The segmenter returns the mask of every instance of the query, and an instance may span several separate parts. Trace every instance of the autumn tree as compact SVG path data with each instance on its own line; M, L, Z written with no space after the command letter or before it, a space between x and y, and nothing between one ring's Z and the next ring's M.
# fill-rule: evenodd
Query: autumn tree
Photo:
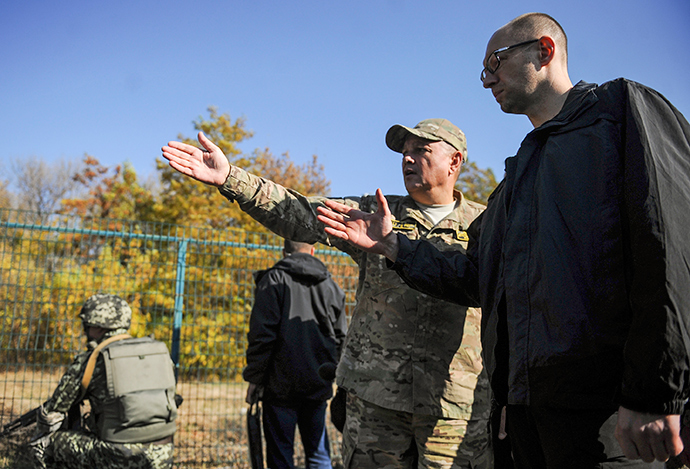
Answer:
M237 147L239 143L252 137L253 132L245 128L245 120L239 117L233 121L228 114L218 114L216 107L208 107L209 119L201 117L193 122L195 130L204 132L206 136L221 148L231 164L300 192L305 195L328 194L330 182L325 178L323 166L318 163L317 157L313 156L311 162L300 165L295 164L285 152L280 158L273 155L269 149L257 150L248 155L243 154ZM159 171L162 186L160 200L157 210L161 220L184 224L206 225L215 228L242 228L249 231L267 231L264 227L240 210L239 206L224 199L215 187L205 185L179 173L173 169L165 162L157 159L157 167ZM180 134L177 139L191 145L199 146L197 140Z
M35 156L13 160L10 165L11 181L16 208L32 212L35 223L43 224L47 223L49 216L60 208L62 200L77 193L78 189L71 181L72 174L78 170L79 164L73 161L58 160L49 162Z
M490 168L484 169L480 169L474 161L466 161L462 166L460 175L455 185L456 189L463 193L470 200L484 204L486 204L489 197L497 185L497 181L493 172Z
M63 200L61 212L93 218L108 219L126 219L138 221L152 221L156 220L154 195L151 190L141 184L134 169L131 164L126 162L121 165L110 167L103 166L96 158L87 154L83 160L83 169L72 175L71 180L83 188L86 194L82 197Z
M8 181L0 181L0 208L12 208L12 196L8 188Z

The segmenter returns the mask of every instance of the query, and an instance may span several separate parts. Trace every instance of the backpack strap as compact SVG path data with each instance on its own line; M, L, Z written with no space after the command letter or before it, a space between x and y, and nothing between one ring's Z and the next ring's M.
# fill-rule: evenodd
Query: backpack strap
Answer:
M118 334L107 339L100 343L92 352L88 360L81 383L81 392L80 398L76 401L78 402L82 400L91 381L96 362L97 359L102 349L114 342L132 337L128 334Z

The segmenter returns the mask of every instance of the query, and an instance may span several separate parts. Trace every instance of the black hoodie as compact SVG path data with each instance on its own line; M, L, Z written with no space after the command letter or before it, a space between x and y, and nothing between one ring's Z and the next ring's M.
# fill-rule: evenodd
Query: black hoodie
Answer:
M256 288L255 301L250 320L250 330L248 334L247 365L242 375L247 382L265 386L264 399L274 401L293 401L297 399L326 400L332 396L332 383L319 377L318 368L325 364L337 365L347 326L344 306L345 294L332 279L325 265L315 257L305 253L294 253L275 264L271 269L255 273Z

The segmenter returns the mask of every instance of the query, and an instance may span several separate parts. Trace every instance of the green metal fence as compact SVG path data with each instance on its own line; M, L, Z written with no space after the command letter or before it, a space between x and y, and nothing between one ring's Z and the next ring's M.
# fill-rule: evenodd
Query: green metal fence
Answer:
M167 343L176 366L178 392L186 399L181 406L175 452L175 467L248 467L244 397L247 388L240 375L245 363L246 336L254 291L253 272L272 266L281 257L282 239L272 234L106 219L89 219L60 215L49 216L48 222L35 225L36 213L0 209L0 424L4 424L44 402L50 395L66 366L85 345L80 324L76 316L85 298L96 292L115 293L126 299L133 308L132 336L153 335ZM335 279L347 294L348 315L353 304L358 274L351 259L338 251L317 246L317 256L327 264ZM30 432L16 432L0 441L0 467L19 467ZM339 435L330 427L329 432L336 464L339 457Z

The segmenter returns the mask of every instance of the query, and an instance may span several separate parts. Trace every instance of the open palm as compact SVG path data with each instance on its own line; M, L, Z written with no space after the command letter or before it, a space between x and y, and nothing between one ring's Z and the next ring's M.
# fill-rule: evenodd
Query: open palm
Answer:
M386 200L379 188L376 193L378 208L375 213L364 212L331 200L323 201L327 208L321 207L317 209L319 213L318 219L325 225L325 230L327 234L347 241L365 251L383 255L393 260L397 254L397 239L392 230L392 216Z
M197 138L206 151L202 150L195 146L175 141L169 142L167 146L162 147L162 156L168 160L171 167L179 172L209 185L219 186L223 184L227 178L230 168L230 164L220 148L213 143L200 131Z

